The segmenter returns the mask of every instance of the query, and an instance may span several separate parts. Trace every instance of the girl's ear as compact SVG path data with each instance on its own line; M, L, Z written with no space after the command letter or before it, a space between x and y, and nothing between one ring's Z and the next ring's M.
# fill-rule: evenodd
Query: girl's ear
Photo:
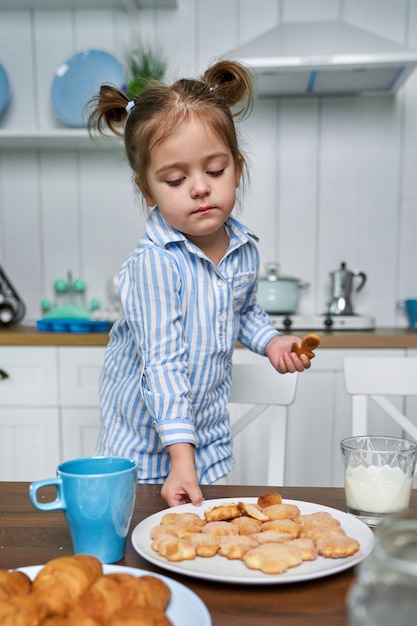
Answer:
M135 177L135 182L144 197L146 202L148 206L154 206L155 202L150 193L147 183L140 180L139 177Z
M242 174L244 164L244 160L242 156L240 154L235 165L235 185L236 189L239 186Z

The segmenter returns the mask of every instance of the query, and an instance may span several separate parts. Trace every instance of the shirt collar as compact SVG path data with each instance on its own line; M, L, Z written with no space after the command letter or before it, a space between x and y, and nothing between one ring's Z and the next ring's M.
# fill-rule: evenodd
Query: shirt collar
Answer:
M170 244L174 244L180 242L190 243L188 239L179 231L167 223L157 207L152 212L149 217L145 227L145 232L149 239L157 245L161 247L167 248ZM258 241L258 237L249 229L234 218L230 216L225 224L230 240L229 251L247 243L251 240Z

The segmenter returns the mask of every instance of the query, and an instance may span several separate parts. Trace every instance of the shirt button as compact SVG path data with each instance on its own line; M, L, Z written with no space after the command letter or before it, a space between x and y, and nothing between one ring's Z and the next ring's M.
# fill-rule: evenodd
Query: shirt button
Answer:
M218 320L221 322L224 322L226 318L225 314L221 314L218 316Z
M217 284L219 287L223 287L225 284L226 283L222 280L218 280Z

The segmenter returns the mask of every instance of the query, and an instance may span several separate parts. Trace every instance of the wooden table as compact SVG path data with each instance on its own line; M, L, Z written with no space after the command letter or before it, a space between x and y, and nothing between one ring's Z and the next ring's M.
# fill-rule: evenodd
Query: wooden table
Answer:
M214 626L346 626L346 594L355 576L352 569L314 581L281 585L256 586L219 584L174 574L158 568L144 560L134 551L129 536L125 556L119 564L158 572L175 579L194 591L206 604L210 612ZM33 508L28 498L28 483L4 482L0 484L0 568L12 568L42 564L50 559L65 555L72 554L72 547L63 512L42 512ZM284 498L311 502L345 510L343 488L284 487L279 490ZM159 494L159 485L138 485L136 503L131 527L133 528L146 517L166 507ZM271 487L237 486L212 486L203 488L206 499L232 497L241 499L271 491ZM413 491L411 508L417 517L417 491ZM50 494L54 500L55 493L52 489Z

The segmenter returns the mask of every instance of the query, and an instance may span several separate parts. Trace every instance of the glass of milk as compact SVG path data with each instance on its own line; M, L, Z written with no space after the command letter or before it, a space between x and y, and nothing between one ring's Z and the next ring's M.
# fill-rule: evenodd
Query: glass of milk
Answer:
M345 439L341 441L341 448L344 458L344 482L347 510L370 526L376 526L385 518L393 514L406 510L409 506L417 457L417 444L406 439L384 436L359 436Z

